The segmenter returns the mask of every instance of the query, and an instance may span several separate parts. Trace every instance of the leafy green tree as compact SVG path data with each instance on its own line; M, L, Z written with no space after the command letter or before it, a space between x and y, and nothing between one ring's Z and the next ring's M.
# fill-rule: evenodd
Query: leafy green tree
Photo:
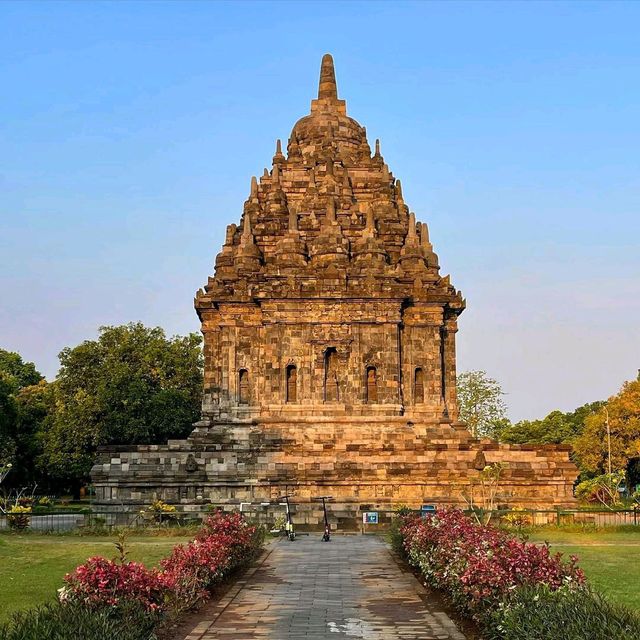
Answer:
M24 469L33 469L33 458L28 455L32 436L24 430L25 425L21 419L21 403L19 399L24 390L43 382L44 378L37 370L33 363L24 361L18 353L0 349L0 464L12 464L12 472L9 481L13 483L25 479Z
M40 467L57 478L80 479L86 477L92 465L96 447L107 444L161 443L172 437L183 437L189 434L200 413L203 365L200 336L196 334L168 339L161 328L147 328L139 322L121 326L101 327L98 339L87 341L73 348L65 348L60 355L61 367L55 384L54 413L42 437L44 451L40 458Z
M0 349L0 371L6 375L8 383L12 386L14 392L24 387L37 384L43 379L42 373L38 372L34 364L30 362L24 362L19 354L2 349Z
M21 486L36 483L42 487L46 486L52 487L47 477L37 465L37 461L42 453L42 433L51 419L55 404L55 383L49 383L45 380L41 380L38 384L22 387L15 396L16 418L16 425L14 437L16 443L15 462L10 480L12 484Z
M593 402L584 405L571 412L564 413L558 410L553 411L541 420L523 420L507 426L500 431L498 439L502 442L512 444L551 444L572 443L575 438L582 433L584 426L584 421L586 417L599 410L604 402Z
M611 451L611 468L614 473L626 469L629 459L640 456L640 375L638 380L626 382L618 394L610 398L600 410L586 417L584 430L574 442L574 452L582 470L592 475L608 473L609 461L609 447L607 431L607 420L609 424Z
M460 374L457 379L457 394L461 421L466 422L475 437L495 437L500 430L504 428L507 420L506 411L506 406L502 399L504 393L497 381L489 377L485 371L471 371Z
M16 446L13 436L15 430L16 412L15 399L13 395L14 387L13 382L5 372L0 371L0 467L13 462Z

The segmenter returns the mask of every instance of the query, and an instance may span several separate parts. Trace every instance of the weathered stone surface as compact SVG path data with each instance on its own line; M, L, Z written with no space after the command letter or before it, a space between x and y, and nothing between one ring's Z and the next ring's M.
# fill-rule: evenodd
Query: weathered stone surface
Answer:
M232 504L269 500L289 489L297 495L299 519L313 523L318 511L309 501L317 493L331 494L337 499L333 509L353 525L362 507L390 510L394 504L459 503L461 490L481 472L481 461L507 463L504 494L515 504L544 506L570 504L576 471L565 447L519 447L474 440L464 425L457 423L455 338L458 317L466 305L461 295L440 272L426 223L418 223L404 202L401 186L384 162L378 141L372 156L364 128L346 114L346 102L338 99L332 57L323 58L318 100L312 100L311 113L294 124L285 155L278 140L272 170L253 180L239 226L229 225L224 246L216 259L215 274L194 298L204 337L205 375L202 417L188 440L124 451L105 450L92 472L99 504L138 504L159 497L192 509L203 503Z

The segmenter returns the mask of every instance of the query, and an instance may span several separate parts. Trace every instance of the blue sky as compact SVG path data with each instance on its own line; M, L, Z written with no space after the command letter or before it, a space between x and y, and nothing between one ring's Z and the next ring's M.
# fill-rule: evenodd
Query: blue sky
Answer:
M192 297L210 273L227 224L239 219L251 176L269 165L276 137L286 139L296 119L307 113L317 87L320 58L325 51L334 54L340 93L353 117L366 126L370 139L381 138L383 154L419 219L426 220L443 269L468 299L458 335L458 370L485 369L502 383L512 419L537 417L611 395L640 368L640 81L640 3L486 3L314 2L294 3L56 3L2 2L0 14L0 346L20 352L53 378L60 349L96 335L98 326L138 320L163 327L171 334L199 330Z

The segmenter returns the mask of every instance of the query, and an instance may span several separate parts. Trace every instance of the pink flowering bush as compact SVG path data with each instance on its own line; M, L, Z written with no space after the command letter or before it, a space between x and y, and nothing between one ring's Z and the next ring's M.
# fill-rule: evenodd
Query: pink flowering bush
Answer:
M400 531L402 536L404 549L411 564L419 568L428 583L433 587L445 591L459 610L480 622L510 598L515 589L524 586L545 585L553 591L565 585L583 585L584 573L576 566L577 558L571 557L570 562L564 562L559 554L552 555L547 547L523 542L504 531L474 522L458 510L444 510L424 519L414 516L404 518Z
M226 578L234 569L251 560L262 544L262 530L248 524L240 513L227 514L218 512L208 518L194 540L185 545L179 545L175 547L170 557L160 562L164 575L171 584L174 607L179 610L191 608L200 602L208 598L211 588Z
M219 512L207 518L194 540L184 545L176 545L169 557L161 561L161 570L148 570L140 563L124 561L119 563L100 557L91 558L64 577L65 585L59 592L61 605L69 603L86 605L93 609L137 606L151 615L160 614L170 608L177 613L189 608L208 598L212 587L221 582L235 569L251 560L262 544L262 530L248 524L241 514Z
M64 577L65 585L60 592L60 601L82 603L93 608L106 607L116 607L133 602L140 605L149 612L158 612L164 609L170 583L164 574L156 570L150 570L140 563L128 562L121 564L102 557L93 557Z
M204 540L212 537L227 548L229 557L229 567L233 568L246 561L261 546L263 541L262 530L250 525L239 512L227 513L218 511L204 521L202 529L196 536L196 540Z
M179 545L174 548L172 553L168 558L161 561L163 572L172 585L172 593L174 605L177 609L187 609L208 598L210 588L225 577L230 567L230 557L228 547L212 536L204 539L196 539L184 545Z

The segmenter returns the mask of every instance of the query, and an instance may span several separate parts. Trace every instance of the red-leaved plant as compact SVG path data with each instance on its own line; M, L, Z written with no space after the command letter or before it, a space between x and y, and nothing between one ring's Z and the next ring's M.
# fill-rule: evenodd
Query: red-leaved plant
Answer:
M211 588L222 581L229 573L252 557L261 542L261 538L257 534L257 528L248 524L241 514L237 513L226 514L220 511L206 519L195 539L185 545L179 545L174 548L171 556L161 562L163 572L172 585L172 593L175 607L179 610L191 608L200 602L208 598Z
M584 583L584 573L576 566L577 558L573 555L568 562L564 562L560 554L551 555L548 547L524 542L501 530L474 522L460 510L439 510L436 515L425 518L415 516L405 517L401 530L404 548L411 563L420 569L428 584L447 593L456 607L466 614L480 620L507 600L511 592L520 586L527 585L545 584L552 590L571 584L580 585Z
M257 528L248 524L241 514L217 512L206 520L194 540L184 545L176 545L169 557L161 561L161 570L149 570L139 563L126 561L124 554L119 563L100 557L91 558L65 577L65 586L59 592L61 602L77 602L93 607L116 607L132 603L141 606L150 613L159 613L170 606L178 612L190 608L209 597L210 589L220 582L234 569L251 559L261 544L262 539Z
M115 607L133 602L140 605L149 612L159 612L164 609L167 593L171 585L164 574L156 570L150 570L140 563L128 562L121 564L102 557L93 557L64 577L65 585L60 591L60 601L65 602L77 602L93 607Z

